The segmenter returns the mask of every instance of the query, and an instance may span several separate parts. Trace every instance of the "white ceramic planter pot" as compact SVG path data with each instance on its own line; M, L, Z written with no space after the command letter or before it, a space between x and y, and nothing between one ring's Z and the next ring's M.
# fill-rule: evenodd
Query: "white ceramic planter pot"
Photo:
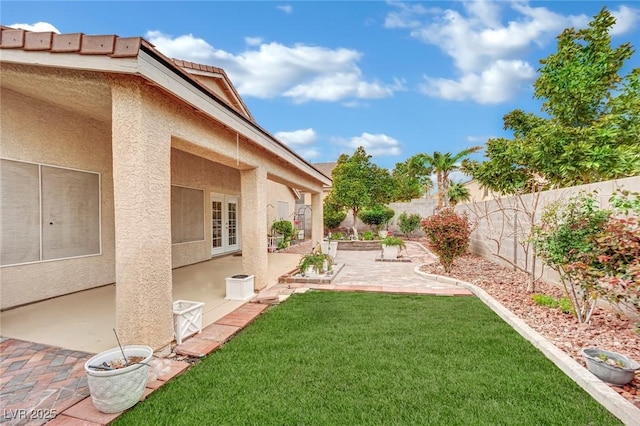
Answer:
M327 241L322 241L321 244L322 253L327 254L333 258L335 258L337 254L338 246L338 241L334 240L329 240Z
M622 386L632 381L634 376L635 371L640 369L640 364L635 361L615 352L592 348L582 349L582 354L589 370L591 372L603 381L613 384ZM618 365L612 365L606 362L606 359L611 360Z
M382 258L385 259L394 259L398 258L400 247L398 246L388 246L383 244L382 247L383 252L382 254Z
M140 345L130 345L123 348L126 358L133 356L144 358L141 362L122 368L110 370L97 370L89 366L98 366L118 360L122 360L123 354L119 347L102 352L89 359L85 365L91 398L95 407L103 413L115 413L123 411L133 406L140 400L146 386L148 373L153 352L151 347Z
M241 274L239 275L235 275L226 278L226 295L225 299L237 301L246 301L250 299L254 296L254 275L245 275Z
M202 331L202 314L204 303L184 300L178 300L173 302L174 333L177 344L181 344L184 339Z

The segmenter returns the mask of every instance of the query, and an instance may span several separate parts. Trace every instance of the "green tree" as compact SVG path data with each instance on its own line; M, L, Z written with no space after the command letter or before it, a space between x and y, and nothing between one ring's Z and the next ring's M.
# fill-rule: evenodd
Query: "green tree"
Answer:
M396 192L395 201L409 201L412 199L419 198L424 195L428 194L433 187L433 182L431 179L432 168L418 157L414 156L401 163L396 163L392 176L396 182Z
M471 201L471 194L469 190L466 186L459 182L449 181L448 196L450 205L454 206L461 202Z
M360 210L369 207L386 204L393 200L395 192L395 184L388 170L379 167L371 162L371 156L367 154L363 147L358 147L352 156L343 153L338 159L337 164L332 173L333 185L329 201L333 206L349 209L353 212L353 226L356 227L356 219Z
M629 42L615 48L611 46L610 31L616 20L604 7L585 29L566 29L558 36L557 51L541 61L540 75L534 84L534 98L541 100L545 118L516 109L504 116L504 129L513 132L513 139L497 138L489 140L485 152L486 162L465 162L464 169L484 186L502 193L517 193L528 192L535 188L562 187L640 174L640 145L637 138L640 133L640 68L633 69L625 76L619 75L623 66L635 51Z
M414 156L417 163L432 169L436 174L438 204L437 205L438 209L448 206L449 197L445 196L448 192L450 179L449 178L450 173L460 169L460 161L471 154L478 151L483 148L479 146L475 146L463 150L455 154L448 153L443 153L436 151L431 155L423 153Z

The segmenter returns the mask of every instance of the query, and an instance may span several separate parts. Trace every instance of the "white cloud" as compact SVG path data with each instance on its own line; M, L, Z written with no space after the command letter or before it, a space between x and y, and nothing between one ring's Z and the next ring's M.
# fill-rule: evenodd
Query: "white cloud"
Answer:
M148 40L167 56L221 67L226 71L241 95L268 98L279 96L289 97L296 103L311 101L338 101L346 99L368 99L392 96L395 91L404 90L401 79L390 84L366 80L357 64L363 54L355 50L343 48L332 49L323 47L300 44L288 46L273 42L250 47L243 52L236 54L217 49L205 41L190 34L176 37L169 36L157 31L151 31L147 33Z
M302 149L296 150L297 153L305 159L308 160L319 158L321 156L321 152L318 150L314 148L309 148L307 149Z
M315 143L317 139L317 136L315 132L312 128L307 128L309 129L304 129L292 131L282 131L275 134L276 138L277 138L289 146L296 145L307 145Z
M517 90L534 79L535 71L528 63L521 61L511 61L499 60L479 74L473 73L464 74L459 80L425 77L425 82L420 85L420 91L426 95L457 101L471 99L480 104L495 104L509 100Z
M609 32L613 36L621 35L629 32L635 28L638 21L640 21L640 10L631 8L621 4L617 10L611 10L612 15L616 18L616 23Z
M349 138L350 139L335 139L334 142L355 149L360 146L364 147L367 153L372 156L396 156L401 154L401 147L399 141L391 137L384 134L372 134L363 132L362 135Z
M36 32L48 32L61 33L56 27L49 23L45 22L37 22L33 24L19 23L13 24L8 26L12 28L21 29Z
M245 43L250 46L257 46L261 44L263 40L259 37L245 37Z
M433 76L425 76L425 81L420 87L421 93L450 100L471 100L483 104L503 102L511 98L536 76L532 66L521 58L534 46L542 47L548 45L565 27L584 27L591 19L585 15L561 15L543 7L531 7L527 1L495 2L480 0L462 3L461 10L447 9L443 10L431 9L414 10L413 5L397 2L388 3L395 8L388 15L387 28L409 28L410 35L423 42L437 47L453 60L457 78L437 78ZM621 28L631 25L633 14L622 5L619 10L623 21ZM507 9L517 17L503 24L503 15Z
M480 143L485 143L490 139L494 137L495 136L480 136L471 135L467 136L467 141L475 144Z
M277 9L281 10L286 13L289 14L291 14L293 11L293 9L291 5L280 5L282 6L277 6Z

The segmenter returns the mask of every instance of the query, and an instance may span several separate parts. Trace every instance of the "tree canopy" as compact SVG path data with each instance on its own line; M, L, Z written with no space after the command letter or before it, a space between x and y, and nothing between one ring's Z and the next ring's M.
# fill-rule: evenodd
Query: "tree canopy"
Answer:
M640 67L623 76L619 75L624 65L635 51L629 42L615 48L611 46L610 31L616 20L607 9L603 8L587 27L579 30L573 28L565 29L557 38L557 51L540 61L539 77L534 84L534 98L541 100L544 117L517 109L504 116L504 128L512 132L514 138L492 138L486 145L484 162L465 161L463 169L487 188L503 193L529 192L534 188L543 189L576 185L640 174L640 144L637 139L640 134Z
M475 146L463 150L455 154L447 152L443 153L436 151L431 155L424 153L418 154L412 157L416 163L421 164L427 167L431 170L436 173L437 189L437 196L438 200L437 209L448 206L449 199L448 194L450 181L449 176L451 172L460 169L460 161L469 155L483 148L479 146Z
M387 169L381 168L371 162L371 156L366 153L363 146L357 148L353 155L342 154L338 159L337 164L332 173L333 187L326 203L349 209L353 212L353 223L355 227L357 214L361 209L386 204L394 200L395 194L395 182Z

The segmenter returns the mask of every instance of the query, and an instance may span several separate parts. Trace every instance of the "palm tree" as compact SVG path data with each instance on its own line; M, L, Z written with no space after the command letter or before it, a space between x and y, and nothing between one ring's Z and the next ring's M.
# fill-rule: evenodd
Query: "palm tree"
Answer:
M482 146L475 146L463 150L454 155L448 152L443 154L443 153L436 151L431 155L423 153L416 155L416 161L420 161L424 164L427 164L435 171L437 180L437 195L438 201L437 208L440 209L449 205L449 197L444 196L449 192L449 177L450 173L460 168L459 161L465 157L482 149Z
M449 180L448 196L449 200L451 206L455 206L460 202L471 201L471 194L468 188L461 183Z

